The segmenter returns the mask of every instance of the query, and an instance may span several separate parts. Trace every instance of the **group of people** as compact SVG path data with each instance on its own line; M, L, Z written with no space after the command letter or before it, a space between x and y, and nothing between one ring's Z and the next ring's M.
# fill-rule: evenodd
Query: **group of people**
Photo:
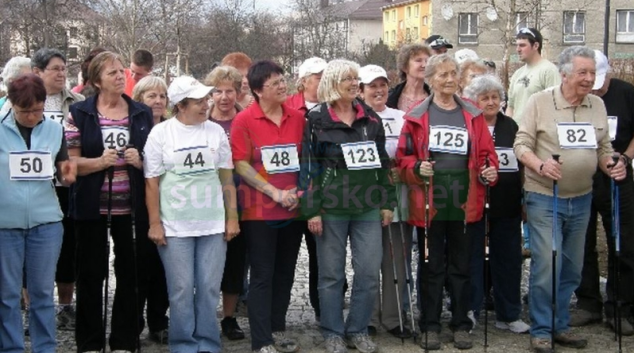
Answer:
M149 51L137 50L128 69L119 55L98 47L91 51L82 65L82 84L71 91L66 86L66 57L55 49L42 48L31 59L13 58L2 75L9 88L0 123L0 188L5 196L0 203L0 315L0 352L24 351L20 298L27 302L32 351L55 352L55 328L74 330L78 352L100 352L108 345L114 353L136 352L147 320L150 340L169 345L171 352L221 352L221 333L231 340L246 338L234 315L241 294L246 293L252 351L264 353L300 351L298 341L287 333L286 320L302 238L309 249L309 298L323 334L326 353L346 353L350 347L366 353L379 351L372 338L380 326L395 337L408 338L420 330L422 350L439 350L444 292L449 296L454 347L468 350L486 297L493 296L496 329L529 334L534 352L552 352L552 343L583 349L588 341L570 332L570 327L602 320L596 252L596 217L600 211L607 233L611 232L610 189L615 180L620 190L621 248L616 260L614 239L608 238L610 263L620 267L618 280L609 266L607 321L624 335L633 335L634 257L631 241L634 140L634 86L610 77L608 59L600 52L581 46L566 48L559 56L558 67L541 57L543 39L537 29L523 28L517 33L517 53L525 65L512 76L508 93L495 74L495 65L466 48L450 54L451 44L439 35L402 47L397 58L399 83L392 82L384 68L342 60L307 59L299 68L297 93L290 95L284 70L272 60L253 61L243 53L231 53L200 82L191 76L176 77L169 85L151 74L154 59ZM528 298L530 325L521 320L522 245L532 256ZM113 241L116 288L113 301L110 336L106 338L110 245ZM343 316L348 257L354 271L348 316ZM418 245L418 274L410 273L413 242ZM575 289L579 308L571 318L568 306ZM219 329L215 314L221 298L223 316ZM615 302L619 300L620 323L614 324ZM421 312L416 323L412 310L416 304ZM57 283L58 309L52 296Z

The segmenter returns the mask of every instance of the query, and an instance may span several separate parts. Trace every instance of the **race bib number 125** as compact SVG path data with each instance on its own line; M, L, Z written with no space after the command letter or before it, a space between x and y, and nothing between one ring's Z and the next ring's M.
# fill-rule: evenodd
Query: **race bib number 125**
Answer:
M468 150L468 133L466 129L452 126L437 125L433 126L430 126L429 143L429 150L435 152L466 155Z

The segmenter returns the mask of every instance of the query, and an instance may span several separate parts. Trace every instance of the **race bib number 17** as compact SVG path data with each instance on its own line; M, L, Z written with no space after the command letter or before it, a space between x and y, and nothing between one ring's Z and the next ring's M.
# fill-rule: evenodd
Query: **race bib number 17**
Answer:
M44 111L44 117L47 119L49 119L56 122L60 124L62 124L64 119L64 116L62 111Z

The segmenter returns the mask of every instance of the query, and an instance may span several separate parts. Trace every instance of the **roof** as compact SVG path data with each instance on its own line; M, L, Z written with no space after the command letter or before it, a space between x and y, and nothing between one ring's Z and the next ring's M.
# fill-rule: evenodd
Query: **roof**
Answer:
M324 10L332 14L337 17L350 19L371 20L382 20L382 13L381 6L385 4L387 0L360 0L356 1L349 1L331 5Z
M406 1L393 2L381 7L381 11L382 10L399 7L410 4L421 2L421 0L404 0Z

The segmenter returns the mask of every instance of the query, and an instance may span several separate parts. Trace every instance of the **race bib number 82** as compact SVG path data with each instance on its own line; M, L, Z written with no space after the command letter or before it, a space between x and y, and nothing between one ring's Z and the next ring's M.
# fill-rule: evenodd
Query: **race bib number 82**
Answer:
M557 126L558 137L561 149L596 149L597 147L596 133L593 125L589 123L559 123Z

